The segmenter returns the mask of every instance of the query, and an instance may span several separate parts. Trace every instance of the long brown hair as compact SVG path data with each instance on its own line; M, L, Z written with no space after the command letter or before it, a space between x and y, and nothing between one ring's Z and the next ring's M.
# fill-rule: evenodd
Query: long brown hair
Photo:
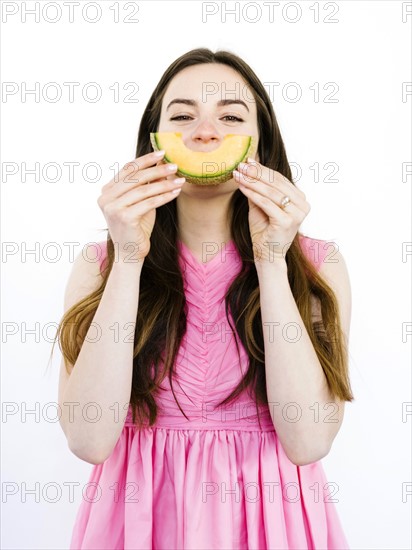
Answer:
M152 231L150 253L146 256L141 272L139 302L134 338L133 373L130 403L135 424L137 417L140 426L148 419L150 426L154 424L158 413L155 396L162 381L168 376L175 399L186 419L173 390L173 367L181 341L185 334L187 313L182 274L178 262L178 229L176 204L174 200L157 208L155 225ZM286 254L288 280L299 311L324 372L331 395L346 401L353 401L348 372L348 352L339 318L339 308L334 292L303 253L299 231ZM248 222L248 201L240 190L233 192L229 207L231 234L242 261L240 271L225 294L226 316L234 334L238 351L237 334L249 357L249 366L241 382L219 405L233 401L246 387L252 389L257 404L267 404L264 346L260 308L260 292ZM186 67L203 63L223 63L235 69L245 80L253 92L257 107L257 119L259 131L258 155L261 164L279 172L293 183L291 171L277 121L267 92L253 70L239 57L228 51L213 52L206 48L198 48L188 52L177 59L167 68L152 94L142 116L137 139L136 158L152 151L149 134L158 130L162 103L167 86L175 75ZM63 316L56 333L64 359L74 365L97 309L114 261L114 247L108 231L107 240L107 257L100 287L68 310ZM322 320L313 322L311 300L319 300ZM234 330L227 313L230 309L235 325ZM151 376L151 365L155 365L155 373Z

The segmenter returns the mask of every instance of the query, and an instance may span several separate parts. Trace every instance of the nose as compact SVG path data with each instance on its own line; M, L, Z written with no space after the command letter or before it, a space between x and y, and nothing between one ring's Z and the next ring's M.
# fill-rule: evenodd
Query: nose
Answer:
M199 123L193 131L191 137L192 141L197 144L208 143L219 143L222 137L215 126L206 119L204 119Z

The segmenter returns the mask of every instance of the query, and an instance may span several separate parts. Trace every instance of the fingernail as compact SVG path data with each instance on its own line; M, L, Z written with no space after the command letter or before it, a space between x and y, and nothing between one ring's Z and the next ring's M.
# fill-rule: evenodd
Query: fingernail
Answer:
M248 157L247 160L248 163L257 164L258 164L256 160L250 157Z
M164 150L161 150L154 153L154 155L155 157L159 157L163 156L165 152Z

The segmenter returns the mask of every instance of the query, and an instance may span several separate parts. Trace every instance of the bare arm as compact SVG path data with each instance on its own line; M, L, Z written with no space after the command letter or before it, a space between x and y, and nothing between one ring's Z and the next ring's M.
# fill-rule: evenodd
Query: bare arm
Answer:
M136 263L115 260L100 302L76 362L69 377L66 371L62 359L59 387L59 402L62 412L60 422L72 452L81 459L95 464L103 462L111 454L122 431L127 408L130 400L133 366L134 330L137 314L142 261ZM76 260L66 288L65 301L65 310L96 288L101 281L98 262L90 264L80 254Z
M266 377L268 398L272 419L280 440L289 459L295 464L300 466L317 461L327 455L343 421L345 402L331 396L326 383L326 378L299 312L287 278L287 267L284 259L258 270L261 300L261 312L264 331L264 343L266 363ZM341 322L346 342L348 343L350 326L351 294L349 278L344 257L338 252L338 263L323 264L321 271L336 293L341 313ZM289 338L286 329L289 325L299 328L298 336L291 330ZM315 404L320 408L319 421L315 421ZM336 420L324 420L332 411ZM324 404L335 404L336 410L331 407L324 410Z

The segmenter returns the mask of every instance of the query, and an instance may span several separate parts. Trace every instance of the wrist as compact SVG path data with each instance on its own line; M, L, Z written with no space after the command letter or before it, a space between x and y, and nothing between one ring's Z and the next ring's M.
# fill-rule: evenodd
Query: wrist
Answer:
M287 264L285 258L274 258L271 260L266 260L262 261L255 260L255 265L258 275L268 273L272 275L278 274L283 275L287 274Z
M112 269L115 269L117 271L141 270L143 266L144 260L146 258L137 258L129 256L130 257L115 257L113 262Z

